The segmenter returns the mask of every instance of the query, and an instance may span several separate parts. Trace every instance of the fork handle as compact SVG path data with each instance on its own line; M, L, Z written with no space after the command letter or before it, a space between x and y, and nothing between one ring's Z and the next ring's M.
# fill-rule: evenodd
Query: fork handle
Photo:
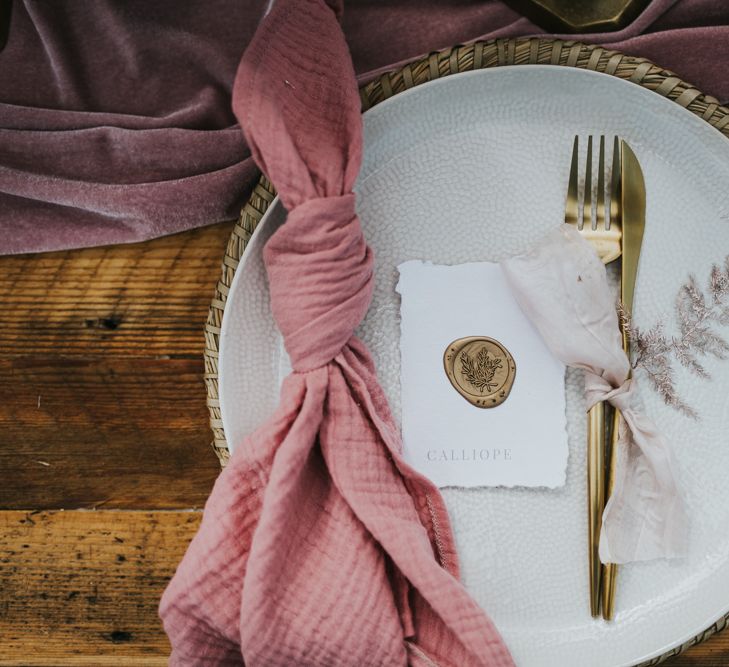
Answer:
M602 516L605 499L604 463L605 459L605 405L601 400L588 410L588 440L587 463L588 495L588 530L590 603L591 615L597 618L600 614L600 603L602 568L598 553Z

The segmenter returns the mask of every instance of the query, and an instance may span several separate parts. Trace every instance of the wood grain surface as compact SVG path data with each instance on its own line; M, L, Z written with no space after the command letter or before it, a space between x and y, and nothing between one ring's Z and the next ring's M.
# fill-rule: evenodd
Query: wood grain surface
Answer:
M0 466L5 478L0 488L0 506L7 508L184 508L201 507L220 468L211 448L202 378L203 364L201 356L193 359L56 357L38 357L0 358Z
M0 507L11 508L165 508L202 506L220 467L208 447L211 438L207 422L202 354L204 342L203 327L231 224L223 224L146 243L36 255L0 258L0 465L4 482L0 487Z
M218 462L210 446L202 363L203 327L231 224L227 223L140 244L35 255L0 258L0 665L47 667L58 665L165 665L169 647L156 613L159 597L198 526L201 508L219 471ZM727 631L664 663L670 667L729 667L729 635Z
M199 524L201 512L120 510L78 511L46 512L0 511L0 638L0 665L165 665L169 647L157 614L159 597Z

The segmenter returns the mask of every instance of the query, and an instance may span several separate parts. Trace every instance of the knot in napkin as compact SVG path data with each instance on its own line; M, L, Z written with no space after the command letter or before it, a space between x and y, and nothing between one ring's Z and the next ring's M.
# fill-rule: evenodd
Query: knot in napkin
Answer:
M234 108L258 165L268 174L289 214L285 223L271 236L264 251L273 311L295 369L282 383L279 407L269 420L239 443L206 503L202 523L160 602L160 615L172 646L171 665L265 665L269 667L349 665L380 667L514 667L510 655L493 624L459 582L457 556L446 507L436 487L403 462L399 434L366 347L352 333L366 312L372 293L372 254L363 238L352 192L362 156L362 124L353 66L334 11L322 0L277 0L243 57L234 86Z
M676 479L672 449L638 405L635 379L629 379L630 363L623 349L615 304L610 292L605 269L591 245L570 225L561 225L542 238L530 251L501 263L505 276L521 308L538 330L554 355L568 366L584 369L587 408L601 400L607 400L621 411L615 480L612 495L604 510L599 550L601 561L616 563L685 555L687 547L688 520Z
M294 370L307 371L330 362L351 338L355 328L362 320L371 301L373 286L373 255L365 241L355 209L355 195L350 193L345 195L311 199L299 205L289 212L286 223L271 237L264 250L264 259L269 278L272 313L281 332Z

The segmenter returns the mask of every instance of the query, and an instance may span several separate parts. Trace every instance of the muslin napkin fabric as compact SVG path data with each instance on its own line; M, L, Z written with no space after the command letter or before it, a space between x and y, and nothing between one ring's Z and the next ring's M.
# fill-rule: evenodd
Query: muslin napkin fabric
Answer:
M528 252L504 261L502 267L516 299L555 356L567 365L585 370L587 408L604 399L620 410L622 416L619 433L617 466L613 492L604 511L599 550L601 561L619 563L665 557L685 556L688 543L688 520L678 483L671 448L655 426L643 412L637 398L635 378L629 378L630 363L623 350L615 302L609 288L605 269L591 245L571 226L562 224L550 232Z
M171 665L325 666L392 666L513 667L512 659L493 624L460 583L454 541L443 500L434 485L403 463L400 438L366 347L352 334L369 307L373 286L373 256L362 235L352 191L361 163L362 133L359 96L351 59L336 15L342 9L319 0L278 0L262 23L239 66L232 103L256 162L273 182L288 213L287 221L267 242L264 257L270 284L271 306L294 370L283 382L278 409L269 421L239 444L206 503L202 523L160 602L160 615L172 646Z

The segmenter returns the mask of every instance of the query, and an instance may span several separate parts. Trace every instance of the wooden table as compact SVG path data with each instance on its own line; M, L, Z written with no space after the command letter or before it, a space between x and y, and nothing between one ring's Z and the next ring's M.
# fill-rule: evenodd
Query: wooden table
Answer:
M131 665L165 665L169 647L156 612L159 598L200 522L201 510L220 468L210 444L203 380L203 327L231 222L140 244L36 255L0 258L0 665ZM729 665L729 630L665 663L671 667L697 665L716 667Z

